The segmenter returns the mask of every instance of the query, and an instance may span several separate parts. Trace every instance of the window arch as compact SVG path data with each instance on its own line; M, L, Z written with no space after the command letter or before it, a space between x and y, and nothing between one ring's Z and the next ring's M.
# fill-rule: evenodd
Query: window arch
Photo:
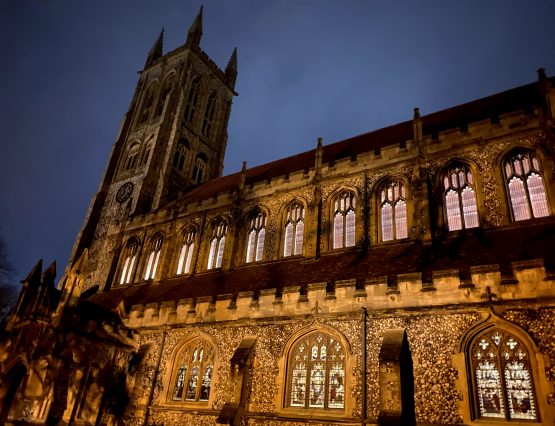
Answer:
M198 106L198 102L200 91L200 79L196 78L192 83L187 97L186 104L184 112L184 117L185 121L189 123L193 120Z
M227 231L227 225L224 221L220 221L214 223L211 236L209 250L209 255L207 269L221 268L223 256L224 251L226 235Z
M144 166L148 161L152 148L152 143L148 143L144 151L143 156L141 162L141 166Z
M172 377L173 388L171 394L171 401L200 402L208 402L210 398L215 358L215 347L205 340L198 338L186 344L177 354L175 368Z
M530 361L530 356L526 347L518 337L499 327L490 327L478 335L471 341L467 355L471 371L474 404L476 416L480 418L498 418L508 420L538 420L538 412Z
M151 248L147 260L144 277L145 280L153 279L155 276L159 262L160 255L161 249L163 242L163 236L157 232L151 241Z
M445 169L442 175L444 208L449 231L478 227L479 226L478 211L474 175L470 168L464 164L456 164Z
M206 157L202 154L198 154L195 159L195 161L192 174L192 178L195 183L200 183L203 181L206 168Z
M283 256L299 255L302 254L303 250L304 226L304 206L298 202L294 202L286 211L285 218L285 226L284 245Z
M355 218L356 198L353 192L346 191L339 194L335 199L333 205L333 234L332 232L333 238L332 245L334 249L353 246L355 245Z
M194 241L195 239L196 232L194 228L190 227L185 230L182 235L182 239L181 244L179 250L179 254L176 275L187 274L191 272L192 257L195 245Z
M173 76L166 80L165 84L160 96L155 112L155 117L157 117L161 116L163 109L168 98L170 94L173 89Z
M211 94L208 100L204 118L202 126L202 133L206 136L211 136L211 131L213 127L214 121L214 116L216 108L217 103L217 99L215 94Z
M125 165L124 170L127 171L135 168L137 161L139 150L139 144L135 144L129 149L126 162Z
M149 117L152 110L155 98L155 94L158 86L155 82L149 88L146 93L143 104L141 114L139 119L139 123L143 123L147 121Z
M293 344L288 356L286 406L293 408L315 408L345 410L345 390L346 352L342 343L332 335L321 331L315 331L306 335Z
M262 260L264 247L266 220L266 213L259 211L251 215L251 219L249 221L249 227L247 237L247 241L246 262L248 263Z
M185 138L179 138L175 151L173 160L172 164L174 168L178 170L179 172L184 173L185 169L187 156L189 151L189 144Z
M135 238L130 238L127 243L125 249L125 257L123 263L120 276L119 284L127 284L131 282L133 275L134 268L137 260L137 256L139 245L139 241Z
M510 204L512 216L515 221L525 220L533 218L548 216L550 212L543 176L542 168L538 158L534 152L529 150L518 150L508 155L503 162L503 167L505 178L505 183Z
M407 211L407 205L406 201L407 193L405 182L398 180L396 181L390 181L381 187L379 194L380 209L379 216L380 220L381 240L386 241L408 238Z

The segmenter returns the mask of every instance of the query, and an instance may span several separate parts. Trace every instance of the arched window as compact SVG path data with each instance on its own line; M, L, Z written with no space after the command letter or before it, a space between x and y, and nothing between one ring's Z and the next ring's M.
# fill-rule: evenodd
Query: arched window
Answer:
M213 93L208 100L204 118L202 126L202 133L206 136L210 136L213 125L214 116L216 108L216 97Z
M152 147L152 144L149 143L146 147L145 151L144 151L141 163L141 165L145 165L148 161Z
M181 245L179 251L179 255L177 269L177 275L186 274L191 273L191 267L192 257L195 245L194 242L196 232L194 228L188 228L183 234Z
M201 183L203 180L205 172L206 166L206 159L204 155L199 153L195 159L195 161L193 169L192 178L195 183Z
M502 329L496 327L488 329L476 337L470 345L469 362L471 369L474 401L476 415L480 418L496 418L508 420L538 420L538 415L529 354L525 345L515 336Z
M125 257L121 271L120 280L120 284L127 284L131 282L135 265L136 263L139 244L135 238L130 238L127 243L125 250Z
M185 168L187 155L189 150L189 146L187 140L183 138L180 138L177 144L175 151L172 166L180 172L184 174Z
M288 359L287 390L286 399L288 407L309 408L336 409L341 410L345 408L345 351L343 345L333 337L324 332L313 332L301 339L292 346Z
M166 102L170 94L173 89L173 78L169 78L166 82L163 90L162 90L160 98L159 98L155 113L155 117L159 117L161 115Z
M219 268L221 267L225 244L226 235L227 231L227 225L222 221L215 223L213 227L212 234L210 241L209 252L208 264L207 268L210 269Z
M249 228L247 238L247 245L246 262L248 263L262 260L265 236L266 216L263 212L259 212L253 216L249 222Z
M156 234L152 239L150 252L148 256L144 276L145 280L153 279L156 273L159 261L161 249L163 241L163 236L160 234Z
M443 191L444 205L449 231L478 227L479 226L477 205L474 177L469 167L465 165L455 165L444 171L443 178Z
M125 162L125 166L124 171L130 170L135 168L137 161L138 154L139 150L139 145L135 143L129 150L126 163Z
M192 83L187 97L186 104L184 112L184 117L185 121L191 123L195 115L198 104L199 95L200 91L200 79L195 79Z
M505 182L510 202L513 219L517 221L547 216L550 214L541 165L535 153L531 151L517 151L507 156L503 164L505 178Z
M389 182L380 189L380 212L381 240L384 241L407 238L408 234L407 219L406 190L405 184L401 181Z
M333 223L333 247L334 249L353 246L355 245L355 217L356 199L354 194L350 192L343 192L334 200Z
M139 121L139 123L143 123L147 121L149 117L152 110L155 98L155 94L157 89L157 84L152 84L148 90L145 96Z
M284 250L283 252L284 256L298 255L302 254L303 250L304 224L304 206L299 203L293 203L288 209L286 213L284 245Z
M173 401L206 402L209 401L212 384L212 379L214 368L214 364L215 352L214 347L203 339L197 339L187 344L178 354L176 360L176 366L172 381L174 385L171 397Z

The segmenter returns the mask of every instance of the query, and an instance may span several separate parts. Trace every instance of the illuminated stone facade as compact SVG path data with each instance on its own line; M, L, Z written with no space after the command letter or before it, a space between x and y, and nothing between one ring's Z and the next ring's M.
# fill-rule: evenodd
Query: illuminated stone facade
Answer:
M555 425L555 156L553 81L540 69L538 82L422 117L417 108L409 121L326 146L319 140L314 150L221 177L227 125L237 70L236 52L222 72L199 47L202 28L202 12L191 26L185 45L163 56L161 37L149 55L101 184L75 245L73 257L56 289L52 267L41 276L40 264L28 277L3 341L0 362L2 421L7 424L253 425L458 424L490 425L507 423Z

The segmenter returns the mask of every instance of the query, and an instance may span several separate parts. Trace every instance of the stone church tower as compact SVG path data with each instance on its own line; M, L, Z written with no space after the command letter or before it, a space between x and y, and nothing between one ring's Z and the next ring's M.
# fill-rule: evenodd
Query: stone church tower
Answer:
M148 55L142 70L128 111L125 115L98 191L92 200L82 229L75 243L67 271L78 259L85 248L89 248L89 262L87 287L111 282L121 243L117 236L122 234L122 226L128 216L154 211L176 198L178 194L206 181L221 176L227 141L227 130L237 73L237 52L235 48L224 71L220 69L200 47L202 32L202 7L189 29L185 44L170 52L163 53L163 29Z

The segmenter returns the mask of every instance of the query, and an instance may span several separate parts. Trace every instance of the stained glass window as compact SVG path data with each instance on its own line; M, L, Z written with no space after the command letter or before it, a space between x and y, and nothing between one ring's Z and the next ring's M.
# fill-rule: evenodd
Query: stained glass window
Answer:
M247 245L246 262L248 263L262 260L265 236L266 216L264 213L260 212L253 217L252 217L249 224L249 228L247 236Z
M465 165L457 165L446 170L443 176L443 190L445 211L449 230L451 231L477 227L479 226L477 203L475 189L474 177L469 167Z
M304 208L300 203L295 203L287 210L286 217L284 243L284 256L298 255L302 254L303 247L304 227Z
M148 256L144 276L145 280L153 279L156 273L159 261L161 248L162 247L163 239L162 235L156 234L152 239L151 250Z
M474 395L477 415L481 418L500 418L508 420L537 420L538 418L528 351L522 342L516 337L503 330L496 328L492 328L478 336L471 345L470 353L474 390Z
M333 337L327 334L319 332L314 332L303 338L292 347L289 363L288 386L289 391L287 399L289 407L310 408L344 409L345 391L345 352L341 343Z
M390 182L380 190L380 211L381 233L382 241L387 241L397 239L407 238L408 234L407 221L406 190L404 183L400 182Z
M343 192L334 200L333 225L333 249L354 246L355 244L355 217L356 199L354 194L350 192Z
M518 151L509 155L504 162L504 170L513 219L517 221L547 216L551 213L550 212L540 163L536 155L531 151Z
M184 347L177 356L177 366L175 374L174 387L172 394L172 401L208 402L210 395L214 365L214 348L207 342L201 339L197 339Z
M189 228L183 233L183 237L181 245L179 251L178 263L177 268L177 275L186 274L191 272L191 267L192 257L194 249L194 245L195 231L193 228Z
M199 95L200 91L200 82L198 78L192 82L187 98L184 113L184 117L185 121L190 123L194 118L198 104Z
M127 284L131 282L132 276L136 261L137 257L138 248L139 244L137 240L133 238L131 238L126 245L125 253L125 257L122 268L120 278L120 284Z
M210 242L208 264L207 269L221 268L223 256L224 251L226 235L227 231L227 225L221 221L214 224L212 232L212 236Z

